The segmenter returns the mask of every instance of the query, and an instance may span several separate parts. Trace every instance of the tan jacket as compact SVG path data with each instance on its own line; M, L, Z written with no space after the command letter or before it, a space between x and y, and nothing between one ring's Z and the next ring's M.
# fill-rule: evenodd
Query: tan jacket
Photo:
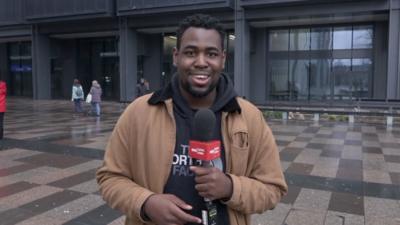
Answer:
M176 139L176 128L173 113L172 99L165 100L165 104L153 105L148 104L149 95L145 95L129 105L118 121L108 143L104 159L104 164L97 172L97 180L100 186L101 193L106 201L110 206L123 212L127 217L126 224L133 225L140 225L145 224L140 217L140 210L145 200L153 193L162 193L171 169ZM226 172L231 176L233 183L233 194L230 200L226 203L228 210L231 225L250 225L250 214L263 212L274 207L288 190L284 179L280 164L279 155L275 141L270 129L266 124L262 114L255 106L243 99L236 98L241 108L241 113L232 113L222 112L222 134L226 158Z

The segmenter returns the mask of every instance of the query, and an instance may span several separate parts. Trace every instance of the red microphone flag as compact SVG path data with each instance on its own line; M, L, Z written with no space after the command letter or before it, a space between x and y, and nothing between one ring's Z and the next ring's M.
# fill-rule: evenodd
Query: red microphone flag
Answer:
M196 141L191 140L190 142L189 140L189 156L192 158L204 161L210 161L212 160L220 157L220 153L221 149L220 148L221 144L219 140L209 141L208 142Z

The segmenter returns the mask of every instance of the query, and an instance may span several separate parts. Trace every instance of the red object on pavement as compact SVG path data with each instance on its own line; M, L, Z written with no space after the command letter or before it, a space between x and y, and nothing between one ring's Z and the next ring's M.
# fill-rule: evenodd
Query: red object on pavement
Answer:
M4 81L0 81L0 112L5 112L6 110L6 94L7 90L6 83Z

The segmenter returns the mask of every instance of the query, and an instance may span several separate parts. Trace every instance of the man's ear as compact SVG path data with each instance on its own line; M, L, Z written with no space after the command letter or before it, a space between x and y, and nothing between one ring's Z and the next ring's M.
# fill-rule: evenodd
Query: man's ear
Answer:
M223 61L222 68L225 69L226 57L226 50L223 50L222 54L223 60L222 58Z
M177 59L179 52L179 51L175 46L173 49L173 64L176 68L177 64Z

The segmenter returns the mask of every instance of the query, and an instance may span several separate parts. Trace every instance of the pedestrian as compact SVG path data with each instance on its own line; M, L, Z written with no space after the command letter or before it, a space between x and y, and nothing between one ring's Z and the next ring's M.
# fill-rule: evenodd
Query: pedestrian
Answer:
M6 100L7 88L6 83L2 80L0 78L0 139L3 139L4 131L4 115L6 111Z
M149 80L148 82L145 78L144 81L145 92L146 94L150 93L150 85Z
M142 225L146 223L163 225L168 224L198 224L205 220L202 215L207 208L204 198L211 200L216 207L217 225L250 225L250 215L274 208L287 191L287 186L281 168L278 149L271 131L265 121L262 113L252 104L235 93L232 82L226 74L222 73L226 56L223 43L225 34L217 19L206 15L196 14L182 21L177 32L177 44L173 51L173 62L177 68L177 72L166 87L152 94L139 98L132 102L120 117L109 140L104 157L104 162L97 172L96 176L102 196L110 206L123 212L126 216L126 225ZM212 162L217 167L199 167L188 155L188 147L194 116L198 109L208 108L214 113L217 123L211 138L221 141L221 157Z
M147 79L141 78L140 78L139 82L136 86L137 92L137 97L143 96L144 95L148 93L149 93L149 82L145 80Z
M92 83L92 85L89 93L92 95L91 104L91 110L92 114L96 116L100 116L100 110L101 112L100 105L101 101L102 91L100 84L96 81L98 80L93 80Z
M84 98L84 92L79 80L78 79L74 79L73 85L72 88L72 100L74 103L74 110L76 113L80 113L83 111L82 108L82 104L81 102Z

